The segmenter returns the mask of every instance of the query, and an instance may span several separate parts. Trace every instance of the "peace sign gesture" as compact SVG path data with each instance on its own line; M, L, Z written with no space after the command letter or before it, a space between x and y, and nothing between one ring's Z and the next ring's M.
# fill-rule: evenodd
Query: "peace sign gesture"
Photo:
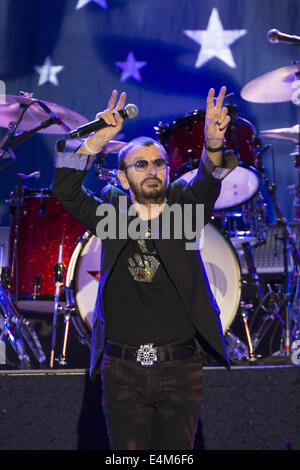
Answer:
M220 91L218 96L216 100L216 106L214 103L215 91L212 87L209 91L207 99L206 113L205 126L205 135L206 145L211 148L217 148L221 147L223 143L226 130L230 121L230 117L228 115L228 110L226 107L222 107L224 99L226 92L226 88L227 87L223 86Z
M106 122L107 126L102 128L93 134L86 140L87 148L83 146L76 152L85 153L90 153L90 149L94 153L96 153L107 143L114 138L116 134L120 132L123 124L123 117L117 112L124 108L125 103L126 99L126 93L124 92L121 93L117 102L118 93L116 89L112 93L108 103L108 108L104 111L96 114L96 119L102 118Z

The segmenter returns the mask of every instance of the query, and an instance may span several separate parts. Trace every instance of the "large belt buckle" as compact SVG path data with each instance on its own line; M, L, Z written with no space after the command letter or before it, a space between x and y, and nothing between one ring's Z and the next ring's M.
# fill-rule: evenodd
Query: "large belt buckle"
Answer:
M140 345L140 347L137 352L137 362L138 362L143 366L151 366L156 362L158 361L157 352L157 347L153 347L153 343L149 343L151 344Z

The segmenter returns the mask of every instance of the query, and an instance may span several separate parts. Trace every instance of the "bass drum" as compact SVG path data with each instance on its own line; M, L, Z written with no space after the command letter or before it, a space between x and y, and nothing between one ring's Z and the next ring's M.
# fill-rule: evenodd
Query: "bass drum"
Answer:
M90 346L91 338L93 311L96 301L100 276L101 240L97 237L86 232L79 241L74 251L69 264L66 277L66 294L67 306L76 309L71 317L74 325L79 335L81 342Z
M237 313L239 307L241 294L241 270L237 256L231 244L212 223L205 226L201 242L202 246L200 250L206 271L213 294L221 311L221 320L224 334L229 329ZM67 297L69 305L75 307L75 313L71 318L83 343L90 345L93 313L97 295L100 271L101 239L86 233L76 247L70 261L66 279Z
M224 334L228 331L235 318L239 308L241 297L242 277L240 264L236 253L230 241L224 237L216 227L212 224L207 224L204 229L202 238L200 251L212 292L220 309L221 315L221 321Z

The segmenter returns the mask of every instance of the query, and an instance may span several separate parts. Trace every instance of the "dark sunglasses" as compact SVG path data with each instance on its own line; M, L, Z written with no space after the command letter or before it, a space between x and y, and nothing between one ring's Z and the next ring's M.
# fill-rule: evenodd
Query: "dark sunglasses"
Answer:
M165 169L167 165L167 161L166 160L162 158L157 158L159 159L152 160L151 162L142 159L135 162L126 166L125 169L130 168L128 167L133 167L138 171L146 171L149 165L149 163L152 163L157 170L161 170Z

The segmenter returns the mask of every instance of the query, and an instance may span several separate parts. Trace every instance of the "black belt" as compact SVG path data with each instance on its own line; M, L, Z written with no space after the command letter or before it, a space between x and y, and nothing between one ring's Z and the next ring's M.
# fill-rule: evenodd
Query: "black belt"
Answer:
M196 344L194 339L176 345L154 346L152 342L141 346L138 348L120 345L115 343L107 342L104 351L106 355L121 358L127 360L133 360L143 366L151 366L158 363L175 360L181 360L191 358L194 354L196 350Z

